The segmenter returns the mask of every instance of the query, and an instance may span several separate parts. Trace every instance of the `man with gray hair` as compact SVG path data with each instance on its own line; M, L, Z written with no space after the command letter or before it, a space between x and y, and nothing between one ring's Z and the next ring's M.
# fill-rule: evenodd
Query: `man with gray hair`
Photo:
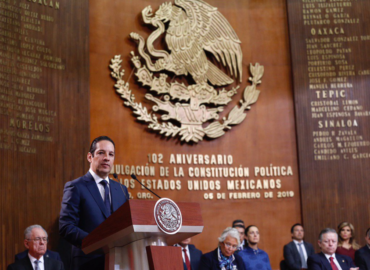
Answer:
M54 252L48 249L47 249L45 254L44 255L45 257L49 257L59 261L62 261L58 252ZM29 235L30 235L33 228L39 228L44 229L39 225L33 225L26 228L26 230L24 232L24 239L28 239L30 238ZM22 252L15 255L15 261L20 260L28 256L28 249L26 249L26 250ZM45 232L48 237L46 230Z
M213 251L202 255L201 261L198 269L207 270L245 270L244 264L240 256L234 253L238 248L240 244L240 240L239 233L235 228L227 227L218 239L219 243L217 248Z
M360 270L366 270L370 269L370 228L368 228L365 235L366 245L355 252L355 262L357 266L358 266Z
M28 250L27 256L23 258L8 266L7 270L27 270L31 269L36 270L65 270L62 262L52 258L45 256L47 249L48 236L46 231L39 225L34 225L27 227L24 233L25 238L23 243Z
M335 254L337 247L338 240L338 236L335 230L330 228L326 228L320 232L319 237L318 244L323 252L309 256L307 263L309 270L358 270L358 267L355 266L351 258L347 256L343 255Z

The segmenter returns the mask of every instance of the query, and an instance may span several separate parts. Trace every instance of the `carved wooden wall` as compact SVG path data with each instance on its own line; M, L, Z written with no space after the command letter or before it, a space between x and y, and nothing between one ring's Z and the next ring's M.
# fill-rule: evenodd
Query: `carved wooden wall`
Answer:
M58 250L59 241L58 220L64 183L84 173L87 168L86 155L89 145L89 94L88 17L88 1L30 1L23 0L19 1L0 1L1 22L0 27L0 170L0 217L1 223L0 244L0 268L4 269L14 261L14 255L24 250L23 232L26 227L33 224L41 224L49 233L49 247L53 250ZM63 257L65 250L60 250Z
M136 116L115 91L115 81L110 75L109 61L116 55L121 55L124 80L128 82L136 101L151 111L154 103L143 97L150 91L138 81L131 60L131 50L138 56L137 43L128 37L132 31L146 38L156 29L143 23L141 11L149 5L156 11L163 2L159 0L151 1L80 1L72 4L65 1L42 3L24 0L14 2L0 1L0 11L7 21L0 21L0 149L1 156L0 207L2 224L0 237L1 245L1 268L12 262L14 254L23 250L23 231L26 226L36 223L43 225L50 234L50 249L61 251L57 225L64 183L85 173L89 167L85 160L91 138L105 134L115 139L117 152L115 170L120 181L128 185L133 199L154 199L130 180L130 173L135 172L138 178L160 195L179 201L200 202L205 225L204 232L193 239L193 243L205 253L217 247L217 236L236 219L243 219L247 225L254 224L259 227L261 235L260 247L269 254L273 269L278 269L283 245L290 241L290 228L292 224L303 221L306 227L307 239L314 244L318 233L325 226L335 227L340 221L347 220L355 224L361 244L363 232L369 224L368 207L366 198L369 188L366 179L369 130L367 126L368 102L367 90L369 70L367 66L368 16L358 16L368 10L367 1L338 1L343 9L337 13L313 3L280 0L268 1L208 0L209 4L218 8L239 37L243 54L243 80L225 88L240 86L237 93L220 114L220 122L242 100L245 88L250 85L249 63L259 63L264 66L263 82L256 88L261 91L257 102L251 106L244 121L216 139L206 138L197 143L187 143L176 137L166 137L150 129L147 123L137 120ZM195 83L190 79L164 71L168 76L167 83L178 81L187 85ZM167 49L164 39L154 42L157 49ZM320 20L323 25L328 18L332 21L322 28L313 20ZM203 168L211 172L208 176L197 175ZM208 157L217 161L204 164ZM160 121L163 112L155 112ZM228 72L213 59L217 67ZM289 13L290 48L287 9ZM329 113L342 113L338 118ZM330 127L332 119L337 127ZM225 170L229 175L218 175ZM341 160L332 160L337 154ZM292 73L294 80L294 104Z
M368 182L370 150L369 113L370 106L368 88L370 83L368 55L369 39L370 35L369 26L370 21L367 15L369 8L369 1L340 1L334 2L321 1L288 1L288 6L296 114L302 205L302 216L305 226L311 229L307 233L307 240L316 243L319 232L326 227L336 228L341 221L352 222L357 232L357 240L364 245L364 236L370 220L367 196L370 190Z

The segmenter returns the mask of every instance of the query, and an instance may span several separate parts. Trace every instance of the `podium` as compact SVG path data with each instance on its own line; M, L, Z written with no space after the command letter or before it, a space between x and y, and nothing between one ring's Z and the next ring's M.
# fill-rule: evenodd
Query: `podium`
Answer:
M203 224L200 207L199 203L177 203L182 215L182 228L175 234L166 234L159 229L154 218L154 208L157 201L129 200L110 216L84 239L82 243L82 249L85 254L99 252L105 252L105 270L164 270L168 269L175 270L183 270L181 249L177 247L173 247L174 244L193 236L202 232L203 228Z

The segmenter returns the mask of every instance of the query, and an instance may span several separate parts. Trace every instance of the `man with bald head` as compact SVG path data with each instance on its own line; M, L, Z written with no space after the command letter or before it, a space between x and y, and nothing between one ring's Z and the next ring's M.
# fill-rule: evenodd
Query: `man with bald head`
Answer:
M25 257L8 266L7 270L65 270L62 262L47 256L44 256L47 250L48 235L44 229L39 225L33 225L25 229L24 236L25 236L24 243L25 246L28 250L28 256Z
M309 256L307 263L309 270L358 270L358 267L355 266L351 258L347 256L343 255L335 254L337 248L338 238L337 232L333 229L327 228L320 232L318 243L320 247L322 252L320 253Z

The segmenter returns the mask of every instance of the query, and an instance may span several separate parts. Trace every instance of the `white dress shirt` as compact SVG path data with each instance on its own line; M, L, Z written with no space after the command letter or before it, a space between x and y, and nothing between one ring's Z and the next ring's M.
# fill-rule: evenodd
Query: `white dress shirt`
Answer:
M237 250L241 251L242 250L244 249L245 244L245 240L243 240L243 242L239 245Z
M173 246L179 247L181 248L182 256L184 264L186 262L185 259L184 250L183 252L184 247L180 246L182 245L176 244ZM189 262L191 262L190 254L189 250L189 246L187 244L185 248L189 259Z
M325 254L324 254L327 259L329 262L330 265L330 257L332 257L335 259L333 260L338 269L338 270L342 270L342 269L339 263L336 258L335 253L331 255Z
M39 261L38 266L38 270L45 270L44 262L44 258L43 256L37 261ZM28 256L31 262L31 264L34 270L35 270L36 265L35 265L34 261L37 260L37 259L32 256L28 253Z
M95 181L99 191L102 197L103 201L105 200L105 190L103 185L99 183L103 180L106 180L108 183L108 188L110 188L109 181L109 177L104 178L104 179L99 176L90 168L89 171L90 173L93 177ZM109 191L109 197L111 203L111 196Z
M293 239L293 241L295 244L299 254L300 252L299 245L297 244L301 243L301 246L302 248L305 261L307 262L307 256L308 258L307 253L304 245L304 241L303 240L300 242L296 240Z

